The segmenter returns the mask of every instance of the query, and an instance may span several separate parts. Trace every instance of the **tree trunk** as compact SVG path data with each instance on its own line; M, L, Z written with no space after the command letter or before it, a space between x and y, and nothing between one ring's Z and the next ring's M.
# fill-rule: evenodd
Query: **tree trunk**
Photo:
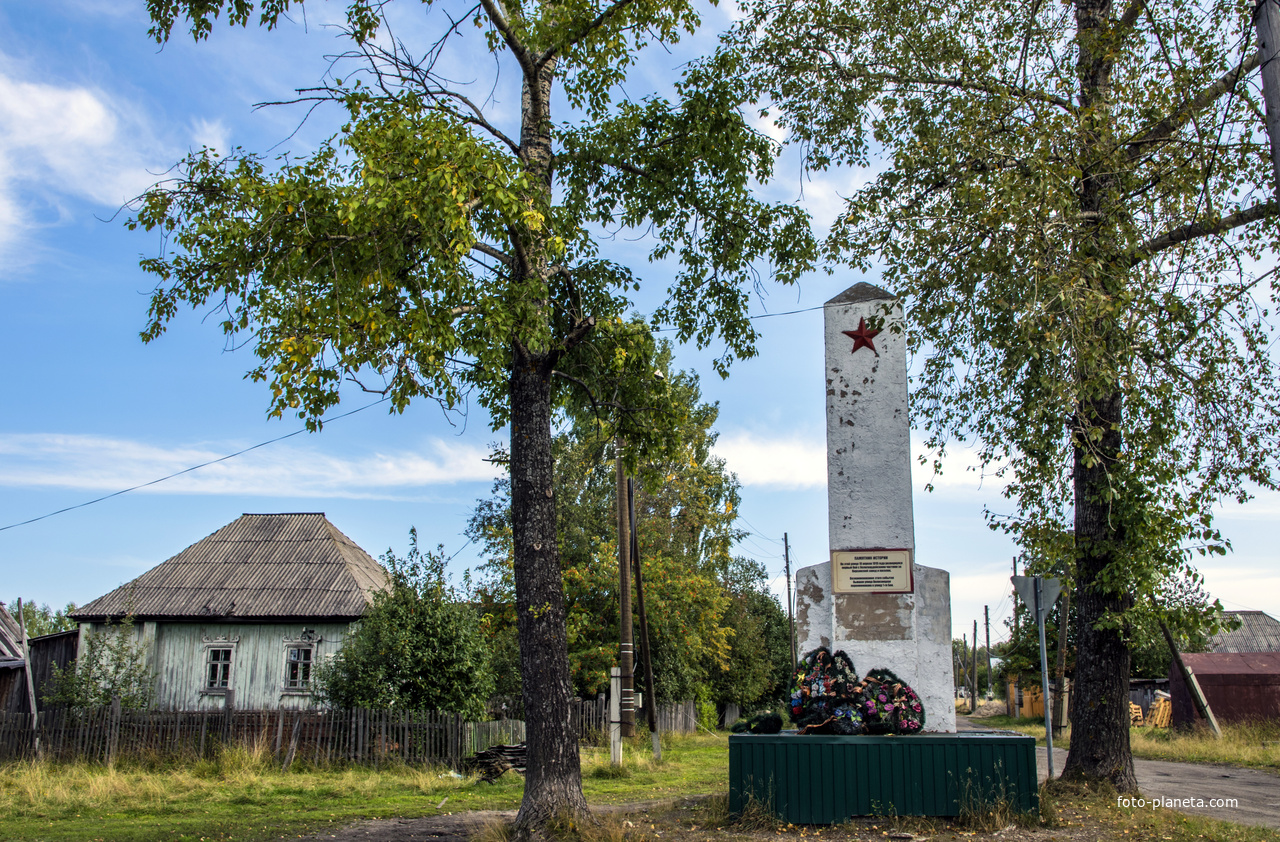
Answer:
M587 804L582 792L577 736L570 724L571 687L567 654L565 603L558 556L552 458L550 362L544 357L531 357L515 348L510 382L511 428L510 463L516 604L528 756L523 800L514 825L523 836L559 814L575 818L587 814Z
M1120 424L1123 417L1122 398L1118 390L1105 399L1088 404L1081 413L1091 426L1104 428L1102 439L1089 449L1078 438L1074 456L1075 532L1077 552L1076 600L1077 604L1077 656L1073 698L1071 747L1061 777L1106 780L1123 793L1138 791L1129 741L1129 694L1130 651L1120 629L1096 627L1107 613L1124 611L1132 606L1132 597L1108 590L1109 568L1122 563L1117 553L1124 539L1122 524L1105 495L1115 480L1113 473L1121 445Z
M1072 720L1072 742L1061 777L1108 780L1121 792L1137 791L1129 739L1128 684L1131 654L1119 628L1097 628L1101 618L1132 606L1132 596L1116 589L1114 572L1121 563L1126 530L1122 511L1125 501L1111 495L1124 487L1116 472L1122 446L1123 398L1115 379L1124 368L1123 329L1117 324L1117 308L1100 307L1099 300L1117 301L1127 278L1114 264L1116 215L1121 212L1116 179L1116 144L1112 131L1111 77L1118 37L1111 0L1075 0L1078 51L1076 69L1079 86L1079 201L1082 221L1075 261L1090 287L1082 302L1091 309L1079 326L1090 334L1076 361L1077 416L1072 425L1076 563L1077 651Z

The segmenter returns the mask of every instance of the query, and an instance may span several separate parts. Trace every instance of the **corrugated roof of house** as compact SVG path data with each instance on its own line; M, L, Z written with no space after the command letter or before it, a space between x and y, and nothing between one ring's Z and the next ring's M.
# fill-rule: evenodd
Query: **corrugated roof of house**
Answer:
M1219 632L1210 639L1209 652L1223 653L1280 652L1280 621L1261 611L1228 611L1226 615L1238 618L1241 622L1240 628L1227 632Z
M207 620L285 620L297 618L353 619L362 615L377 591L387 588L388 574L378 563L320 513L291 513L287 514L246 514L133 580L71 613L73 619L95 621L131 614L140 619Z

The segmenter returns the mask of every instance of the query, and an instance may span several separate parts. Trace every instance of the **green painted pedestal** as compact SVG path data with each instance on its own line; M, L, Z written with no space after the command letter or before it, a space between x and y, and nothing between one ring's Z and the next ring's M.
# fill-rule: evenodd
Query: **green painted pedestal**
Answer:
M797 824L834 824L854 816L879 815L954 816L987 803L1006 801L1017 810L1028 811L1038 808L1038 785L1034 737L1001 733L974 732L958 734L927 734L908 736L818 736L734 734L729 737L730 812L740 813L748 797L771 808L780 819Z

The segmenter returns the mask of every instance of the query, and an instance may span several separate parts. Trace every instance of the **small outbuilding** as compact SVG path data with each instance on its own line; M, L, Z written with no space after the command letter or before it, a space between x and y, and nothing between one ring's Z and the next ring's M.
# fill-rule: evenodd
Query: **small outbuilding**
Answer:
M1221 723L1267 720L1280 721L1280 652L1210 652L1206 653L1186 653L1181 656L1195 676L1216 719ZM1185 725L1200 721L1187 687L1176 665L1171 665L1169 690L1172 702L1172 726Z
M305 708L313 705L312 668L337 652L349 627L363 616L376 593L389 587L386 570L320 513L246 514L128 583L71 613L80 624L81 652L86 634L100 633L131 615L135 639L143 644L148 667L156 677L154 706L161 710L195 710L224 707L232 696L236 708L260 710Z

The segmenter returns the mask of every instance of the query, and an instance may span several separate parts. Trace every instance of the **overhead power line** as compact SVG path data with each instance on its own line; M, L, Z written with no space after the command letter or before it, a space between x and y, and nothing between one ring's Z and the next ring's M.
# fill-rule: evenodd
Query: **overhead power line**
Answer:
M92 505L134 491L161 483L174 478L233 458L266 446L292 437L307 431L305 427L224 456L187 468L154 480L108 494L88 501L64 508L33 518L1 527L0 531L4 531L33 523L64 513ZM324 419L324 424L345 418L386 402L389 398L385 397L379 400L329 419Z

